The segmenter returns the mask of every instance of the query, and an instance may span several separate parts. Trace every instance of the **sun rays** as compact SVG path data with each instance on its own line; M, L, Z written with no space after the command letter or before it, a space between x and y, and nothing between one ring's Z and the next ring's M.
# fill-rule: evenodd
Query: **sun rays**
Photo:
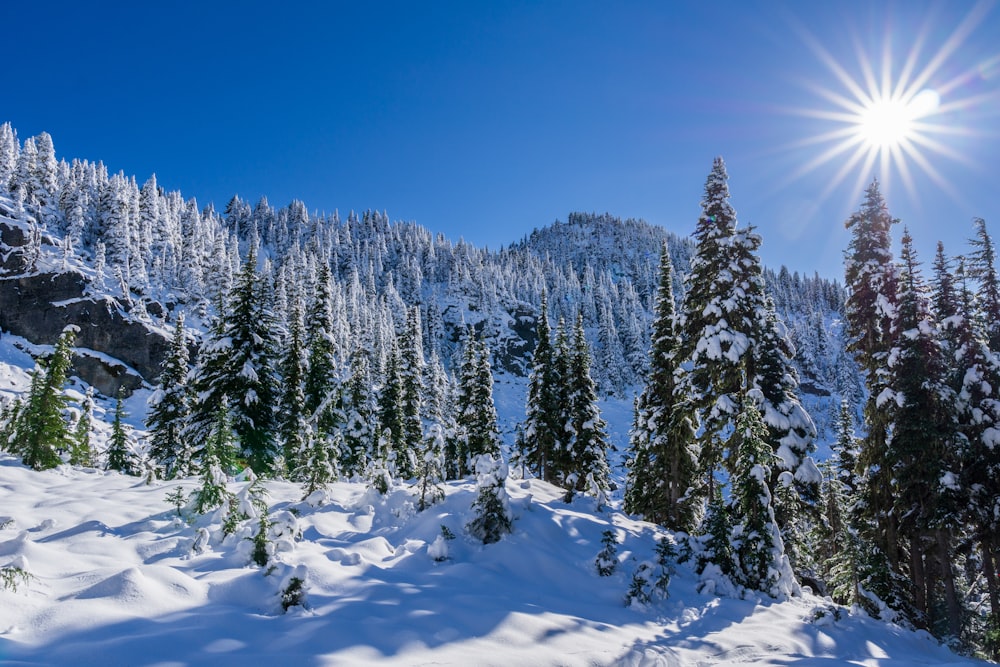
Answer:
M793 172L791 181L824 167L837 167L820 196L821 201L853 176L852 192L857 193L875 176L888 187L898 178L913 199L919 200L918 177L923 177L956 200L960 196L940 167L945 160L967 164L971 162L954 144L954 139L985 136L986 131L967 122L967 116L989 104L1000 104L995 93L977 91L976 84L995 63L990 60L968 64L960 63L957 52L990 10L989 3L977 3L943 41L931 44L937 17L931 12L915 34L906 34L888 24L880 40L881 50L874 54L855 39L853 58L837 58L805 28L798 32L833 77L833 85L812 80L804 83L820 100L819 106L786 110L816 121L817 131L793 145L792 149L808 149L813 156Z

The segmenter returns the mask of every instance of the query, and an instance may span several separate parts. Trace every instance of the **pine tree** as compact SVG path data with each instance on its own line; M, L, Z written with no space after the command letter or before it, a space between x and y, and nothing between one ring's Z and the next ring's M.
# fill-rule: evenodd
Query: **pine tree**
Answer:
M443 477L443 462L445 439L443 428L437 423L432 423L429 428L423 440L423 446L420 456L417 474L417 485L419 492L418 509L422 511L444 498Z
M739 410L746 377L745 364L752 342L748 335L749 323L743 321L749 309L742 296L746 295L745 286L737 284L744 267L735 264L735 250L741 247L733 241L736 234L736 214L729 202L728 176L722 159L717 157L706 182L701 214L694 235L697 245L686 281L687 286L680 323L680 343L676 357L691 368L684 376L684 388L677 390L690 397L693 406L701 417L699 444L699 464L709 498L714 495L716 473L723 460L726 437Z
M990 348L994 353L1000 353L1000 278L996 266L996 251L986 227L985 219L975 218L973 222L975 229L975 237L969 242L973 249L968 258L969 275L978 281L979 287L977 296L981 311L981 318Z
M402 418L402 435L401 450L397 455L397 465L403 462L407 465L400 465L401 477L408 478L415 476L419 467L418 454L423 436L423 427L421 415L425 390L423 380L424 367L423 346L421 335L420 310L418 306L414 306L407 313L406 328L400 340L400 395Z
M308 427L305 405L304 380L306 373L306 365L301 308L298 299L293 299L289 316L289 328L284 347L284 354L280 365L281 373L281 392L278 422L278 432L286 468L294 474L301 464L300 458L303 454L308 455L309 448L306 442Z
M331 459L331 451L337 451L339 442L343 442L338 431L332 437L336 441L330 442L323 436L316 432L315 427L311 424L306 427L303 440L303 450L300 456L301 464L299 468L293 472L293 478L303 481L303 501L316 491L323 489L337 478L337 473L333 462L336 458Z
M899 561L898 518L892 512L891 467L887 458L891 414L879 400L886 396L888 378L887 359L895 340L892 323L895 316L897 273L892 260L890 230L897 220L892 218L875 180L868 188L860 210L850 216L845 225L852 234L845 262L845 284L848 294L845 304L845 315L849 336L848 347L865 376L868 394L864 408L864 424L866 431L858 457L858 467L865 472L859 479L859 492L863 514L854 524L872 544L866 555L876 558L881 553L888 561L883 568L886 572L897 570Z
M499 457L495 458L489 453L483 453L475 457L475 467L477 478L477 497L472 506L477 516L467 525L468 532L486 544L497 542L506 534L512 531L513 516L509 504L509 497L505 488L505 481L508 475L507 465Z
M405 440L405 422L403 398L403 383L400 371L401 361L397 345L394 341L389 352L383 385L379 394L379 425L382 432L388 439L387 461L391 467L392 477L397 478L409 479L412 475L414 463L412 453Z
M647 383L637 399L630 440L631 449L625 498L625 509L671 529L687 532L694 531L697 512L696 496L698 463L691 407L685 397L678 395L676 374L681 370L676 358L678 342L675 327L672 266L668 249L665 243L661 252L652 339L649 355L649 371Z
M72 449L73 437L64 414L69 402L63 392L72 359L72 348L78 329L73 325L66 327L57 341L52 355L46 359L40 359L32 375L31 386L26 400L17 417L11 438L25 465L40 470L56 467L61 461L57 452Z
M203 514L227 504L233 496L227 487L228 478L225 471L234 449L232 427L229 415L228 401L223 397L214 417L209 437L204 447L201 469L202 484L195 493L194 500L195 511L199 514Z
M952 631L958 634L960 619L954 581L949 568L953 558L951 536L957 525L961 508L958 460L955 406L956 395L948 385L947 365L909 232L904 230L896 317L893 322L899 338L889 357L890 383L895 405L892 410L892 438L886 453L893 481L893 514L899 517L899 535L908 541L909 575L912 581L913 604L920 617L911 619L925 628L930 620L932 601L928 564L933 550L941 561L950 565L944 573Z
M130 427L125 424L124 420L127 416L124 407L124 395L120 389L117 396L111 436L109 440L106 469L113 470L129 475L134 474L133 455L130 446Z
M336 404L328 399L336 388L337 381L336 376L337 368L334 338L334 321L332 299L332 279L329 268L325 263L321 262L314 286L314 298L306 316L306 342L308 361L304 382L305 408L308 414L317 416L320 434L330 434L337 426Z
M738 569L735 575L741 585L752 590L761 590L775 597L783 592L789 593L788 582L792 580L790 565L784 552L784 544L774 515L771 490L768 485L772 470L777 464L776 457L767 442L767 428L753 400L747 400L738 418L733 436L738 442L731 447L738 452L732 479L732 507L735 524L733 534Z
M203 346L192 384L197 399L192 420L192 440L204 442L224 396L232 397L230 408L232 425L240 446L240 453L255 472L262 473L269 471L276 455L274 407L278 396L277 380L272 365L274 354L274 320L268 308L264 286L256 267L257 261L256 250L252 248L240 272L229 299L230 304L224 315L213 327L209 339Z
M1000 653L995 636L996 629L1000 627L1000 582L996 571L1000 561L1000 520L995 510L995 499L1000 497L1000 447L996 446L1000 428L1000 403L997 399L997 389L1000 385L1000 370L983 331L981 319L977 317L975 299L964 265L961 261L956 271L957 313L951 320L953 326L949 328L953 342L953 386L957 391L958 428L966 443L961 462L961 487L968 490L967 506L964 514L979 552L978 557L990 604L988 626L994 629L986 643L991 654L995 659Z
M88 388L87 392L81 404L81 412L73 432L73 442L70 448L69 464L73 465L91 467L95 465L96 454L91 439L93 408L94 404L92 388Z
M570 466L567 470L564 480L567 502L576 493L586 493L599 499L599 504L604 500L609 489L610 472L607 462L608 441L605 422L601 417L597 402L596 388L590 373L591 360L589 347L585 336L582 314L578 316L574 330L572 354L569 363L571 381L568 388L568 399L566 405L566 422L572 434L568 453Z
M8 121L0 125L0 190L8 194L12 189L11 180L16 170L20 148L16 132Z
M733 526L730 519L730 514L722 497L722 487L716 486L707 506L705 516L700 526L702 538L702 549L697 558L696 570L698 574L704 574L710 567L722 575L731 578L737 574L737 566L733 549Z
M617 548L618 544L617 537L614 530L608 529L603 531L601 540L602 548L595 559L595 565L598 575L603 577L612 575L618 564L618 555Z
M488 350L470 327L466 332L456 400L456 430L446 443L445 463L448 476L453 479L465 476L471 472L478 457L483 454L500 457L500 445L496 411L492 396L493 380Z
M369 457L375 445L375 432L373 424L373 409L371 391L371 382L367 355L358 349L351 357L351 375L346 384L344 395L344 405L345 417L343 428L344 445L340 465L343 474L349 479L363 474L367 466Z
M546 295L543 290L540 311L536 323L536 345L533 354L531 372L529 377L525 420L518 445L519 456L524 463L537 477L551 483L557 482L552 463L562 427L560 422L561 406L559 400L559 388L553 353Z
M150 433L150 456L165 468L166 478L170 479L186 476L194 472L193 448L187 434L187 424L190 414L190 391L188 386L189 356L184 328L184 317L181 313L177 319L168 354L164 360L160 377L160 387L149 397L149 411L146 423Z

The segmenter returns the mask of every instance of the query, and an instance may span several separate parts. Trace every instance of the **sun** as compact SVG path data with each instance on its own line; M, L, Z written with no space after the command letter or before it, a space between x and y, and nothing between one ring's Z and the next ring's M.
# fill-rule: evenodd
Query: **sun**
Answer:
M791 181L828 164L839 164L839 168L820 196L823 200L853 174L857 177L853 189L858 192L875 176L885 184L898 177L912 196L918 199L915 175L920 172L941 189L957 198L955 189L940 172L941 158L967 163L968 159L954 148L954 138L975 136L974 130L955 121L963 111L998 102L994 97L988 100L967 92L981 70L982 63L961 70L953 62L955 53L985 16L984 4L978 3L936 50L926 50L930 25L921 33L909 36L910 51L897 60L888 33L878 55L855 49L855 63L836 58L808 32L800 30L801 36L835 78L835 86L822 85L813 80L804 82L824 103L822 107L789 110L793 113L822 121L820 131L794 144L793 149L810 148L813 157L790 176Z
M935 114L940 104L940 95L932 89L925 89L909 99L898 97L880 97L870 100L857 116L856 130L859 137L870 150L889 150L905 146L909 147L920 137L921 127L918 120Z

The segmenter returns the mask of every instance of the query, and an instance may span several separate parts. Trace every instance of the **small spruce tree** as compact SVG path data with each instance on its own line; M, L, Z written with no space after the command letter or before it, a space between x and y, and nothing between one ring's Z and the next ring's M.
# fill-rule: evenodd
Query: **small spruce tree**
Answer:
M511 532L513 518L509 503L509 497L505 488L505 483L508 473L507 465L499 458L494 459L490 454L481 454L476 460L477 486L477 497L472 506L477 516L466 526L470 533L486 544L497 542L506 534Z
M124 408L124 399L123 392L119 390L117 397L111 436L108 449L106 469L113 470L129 475L134 474L134 467L133 456L130 446L130 427L124 423L124 418L128 416Z

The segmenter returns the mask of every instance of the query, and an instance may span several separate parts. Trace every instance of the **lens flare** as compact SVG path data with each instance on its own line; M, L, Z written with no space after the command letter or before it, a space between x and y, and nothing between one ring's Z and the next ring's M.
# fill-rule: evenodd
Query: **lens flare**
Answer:
M910 36L887 30L877 57L856 46L856 65L835 57L811 33L800 27L798 32L837 81L834 87L819 85L815 80L804 82L825 104L825 108L793 109L792 113L821 121L824 129L792 146L812 149L814 156L789 176L789 182L826 165L840 163L835 175L819 198L823 201L851 175L857 175L853 190L858 193L875 176L886 186L897 176L914 199L919 199L914 177L917 170L958 201L960 195L940 172L941 157L968 165L970 161L956 149L954 139L972 137L982 133L961 120L964 114L1000 104L996 93L975 92L974 84L988 78L987 72L996 66L991 60L962 69L954 56L989 11L989 3L977 3L937 49L926 49L930 35L938 30L929 17L921 30ZM892 37L905 39L912 47L900 63L893 60Z

